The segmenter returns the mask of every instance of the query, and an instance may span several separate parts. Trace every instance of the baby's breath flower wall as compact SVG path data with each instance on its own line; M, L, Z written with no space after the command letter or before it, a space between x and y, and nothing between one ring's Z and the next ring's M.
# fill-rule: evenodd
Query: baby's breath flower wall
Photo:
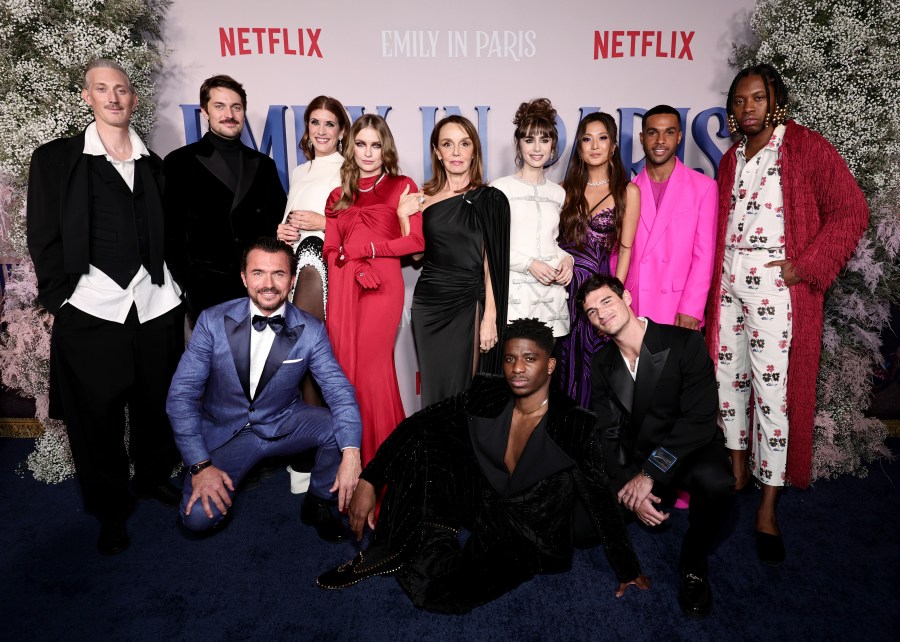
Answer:
M871 370L880 360L880 338L890 319L890 304L900 300L900 270L896 261L900 245L900 105L895 97L900 81L896 47L900 39L900 5L894 1L771 0L758 2L750 23L758 43L736 47L733 63L738 69L759 62L772 63L782 74L791 95L789 116L824 135L841 153L866 195L871 209L870 224L853 257L826 296L823 348L818 382L812 480L843 474L865 475L867 462L888 454L884 444L886 430L882 422L864 415L871 396Z
M0 338L0 382L37 400L37 416L46 428L27 463L37 479L55 483L74 474L64 424L48 419L48 397L49 351L52 317L36 303L37 283L27 249L25 227L25 201L29 159L35 148L51 139L78 134L92 119L89 106L81 99L82 75L86 64L96 56L118 60L130 74L140 100L131 123L146 141L154 124L151 73L159 69L164 55L157 44L163 14L170 0L3 0L0 4L0 190L0 255L17 257L24 262L15 268L6 289L0 318L7 326Z

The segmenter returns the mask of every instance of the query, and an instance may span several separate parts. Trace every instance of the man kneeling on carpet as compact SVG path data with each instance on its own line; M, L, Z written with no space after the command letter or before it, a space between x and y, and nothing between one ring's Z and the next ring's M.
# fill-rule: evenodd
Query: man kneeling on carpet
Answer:
M535 319L522 319L509 324L504 335L504 378L477 376L468 392L431 405L402 422L381 447L363 472L350 503L350 527L360 539L366 523L374 529L369 547L351 561L318 577L318 586L330 589L344 588L375 575L394 575L418 607L437 612L462 613L496 598L537 574L567 571L571 566L574 544L601 542L618 581L617 596L621 596L630 584L649 589L649 581L641 572L604 470L595 416L561 393L550 392L550 378L555 366L552 330ZM376 527L374 519L377 493L387 486ZM459 528L472 533L461 546Z
M259 238L243 254L241 275L249 296L203 310L172 381L166 407L175 435L175 440L190 473L185 480L180 511L183 526L192 531L205 531L220 524L231 506L236 487L251 468L265 457L293 455L318 446L309 488L301 510L301 520L316 527L321 539L340 542L346 532L329 507L336 493L340 510L346 510L360 473L361 422L354 391L334 357L323 323L287 302L297 263L289 247L273 238ZM307 406L302 400L301 381L309 369L330 408Z
M699 331L657 323L635 316L630 306L631 295L617 278L597 274L584 282L576 295L576 304L581 306L593 327L613 339L592 358L592 406L598 416L605 463L620 502L641 522L652 528L661 524L670 516L658 509L663 497L673 501L676 488L690 492L689 528L683 540L679 565L680 579L679 602L686 615L701 618L709 613L712 602L707 570L707 556L728 515L733 497L735 481L725 448L723 435L717 424L717 389L713 366Z

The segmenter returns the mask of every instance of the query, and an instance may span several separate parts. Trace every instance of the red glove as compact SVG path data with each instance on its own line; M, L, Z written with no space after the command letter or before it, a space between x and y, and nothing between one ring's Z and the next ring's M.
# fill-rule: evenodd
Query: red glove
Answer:
M364 289L373 290L379 287L381 280L377 273L368 261L362 260L354 261L354 267L356 279L360 286Z

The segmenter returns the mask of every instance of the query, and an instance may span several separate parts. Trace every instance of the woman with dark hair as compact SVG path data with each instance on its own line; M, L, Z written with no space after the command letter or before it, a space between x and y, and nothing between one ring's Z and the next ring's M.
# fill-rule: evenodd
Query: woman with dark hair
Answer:
M544 178L544 167L553 161L557 151L558 134L555 121L556 111L548 99L541 98L521 103L514 117L517 173L493 181L492 186L502 191L509 201L511 222L508 320L536 318L550 327L557 338L566 335L570 329L566 287L572 278L573 258L559 247L557 240L559 233L559 214L566 194L561 186Z
M423 251L422 225L416 184L408 177L400 175L394 139L384 118L366 113L351 126L340 174L342 184L331 193L326 206L326 228L323 254L327 262L329 278L326 326L336 358L356 391L363 427L361 456L364 465L373 457L379 445L405 416L399 390L394 362L394 343L401 316L405 291L399 257Z
M324 214L326 200L333 190L340 185L340 169L344 159L342 155L349 129L349 121L343 105L337 99L320 95L311 101L304 112L305 129L299 145L309 161L296 167L292 174L284 219L277 232L279 239L292 245L298 257L298 274L292 301L299 308L323 320L327 295L327 274L322 254L326 222Z
M305 129L299 145L309 161L296 167L292 173L283 222L277 227L277 238L291 245L298 259L298 269L292 297L293 303L300 309L324 321L327 292L327 271L322 255L325 224L325 203L332 190L340 184L340 168L343 162L342 153L349 128L349 120L343 106L337 99L326 96L318 96L311 101L304 112ZM307 375L302 382L304 400L308 405L322 406L321 395L311 376Z
M565 202L560 215L560 247L574 257L574 273L569 285L570 334L560 343L561 381L564 391L584 407L590 407L591 386L590 379L590 362L593 355L607 340L598 335L575 302L575 294L586 279L595 274L609 274L610 253L618 253L615 275L623 284L627 274L640 211L640 191L630 182L620 156L617 140L618 133L615 121L609 114L598 112L585 116L579 124L575 137L575 145L563 183Z
M448 116L437 123L430 138L432 153L432 179L424 185L422 197L425 245L423 268L415 289L412 306L412 324L421 375L421 397L423 406L465 391L477 371L501 374L502 360L498 328L506 326L509 259L509 206L504 194L483 184L481 150L478 133L470 121L460 116Z

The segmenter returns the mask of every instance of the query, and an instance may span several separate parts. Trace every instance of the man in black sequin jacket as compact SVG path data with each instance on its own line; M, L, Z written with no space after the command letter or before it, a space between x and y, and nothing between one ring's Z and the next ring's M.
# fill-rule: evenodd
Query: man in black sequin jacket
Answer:
M503 359L505 378L478 376L467 392L432 405L404 420L384 443L364 471L350 505L350 527L360 539L366 522L374 529L369 547L354 559L318 577L318 586L331 589L345 588L375 575L394 575L417 606L435 612L464 613L503 594L540 573L556 573L570 570L574 546L601 543L618 581L617 597L632 583L646 590L650 583L642 574L605 472L595 416L564 395L550 391L550 377L557 362L551 356L553 341L551 330L535 319L514 321L507 328ZM386 486L380 513L375 526L376 494ZM464 543L460 543L460 528L471 533Z

